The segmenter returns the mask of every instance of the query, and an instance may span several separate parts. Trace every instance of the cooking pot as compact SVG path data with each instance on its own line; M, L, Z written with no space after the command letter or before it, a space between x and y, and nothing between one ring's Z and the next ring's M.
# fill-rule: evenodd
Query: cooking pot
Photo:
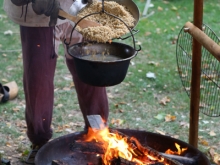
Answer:
M80 79L85 83L89 84L93 86L101 86L99 87L108 86L112 86L121 83L124 79L126 75L129 66L130 60L136 56L139 50L136 50L132 47L128 45L121 43L114 42L110 43L96 43L89 42L85 43L79 43L68 47L68 52L74 59L73 61L76 68L76 71Z

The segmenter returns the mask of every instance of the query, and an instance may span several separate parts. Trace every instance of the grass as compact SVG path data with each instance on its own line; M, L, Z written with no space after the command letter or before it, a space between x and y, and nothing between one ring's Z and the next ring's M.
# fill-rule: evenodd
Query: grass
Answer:
M152 2L155 7L149 8L149 12L155 11L153 15L149 17L140 19L136 29L141 30L134 36L142 49L132 61L125 79L121 84L107 88L109 101L110 110L109 125L114 127L136 129L165 134L179 139L188 142L189 134L189 118L190 100L183 87L177 70L176 53L176 42L179 32L186 22L193 20L193 1L179 0L171 0L167 1L157 0ZM0 151L3 151L3 155L8 156L10 146L17 146L17 152L23 152L29 147L29 143L26 137L25 132L24 111L25 107L24 96L22 85L22 68L21 49L18 26L9 20L1 7L0 10L0 58L0 83L9 82L15 80L19 87L19 96L14 100L0 105L0 138L0 147ZM64 62L64 58L61 47L58 60L55 81L55 97L53 121L54 134L53 138L83 129L83 121L76 97L76 93L74 87L70 87L72 82L70 75ZM199 143L198 147L202 152L207 153L211 147L218 153L220 153L220 144L219 139L220 135L219 124L219 118L213 118L200 113L199 128ZM204 7L203 22L210 26L216 33L219 37L220 31L220 23L218 13L220 5L219 0L214 0L210 1L204 0ZM141 12L144 10L145 0L134 0ZM145 76L147 72L152 72L156 74L156 79L150 79ZM166 122L164 118L168 115L175 117L175 121ZM165 106L159 103L165 96L168 99ZM8 30L12 30L13 34L8 36L3 33ZM216 136L211 136L210 132L214 132ZM132 40L126 41L126 43L131 44ZM2 1L0 1L0 6L2 6Z

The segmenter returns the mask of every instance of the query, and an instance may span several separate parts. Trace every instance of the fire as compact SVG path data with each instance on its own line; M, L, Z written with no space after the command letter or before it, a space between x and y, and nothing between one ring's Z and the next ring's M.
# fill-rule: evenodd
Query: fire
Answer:
M111 165L112 160L118 159L119 158L136 163L136 165L143 165L152 164L152 162L161 162L165 165L169 165L170 163L163 157L158 154L154 151L150 149L145 148L138 142L136 138L124 136L118 133L111 133L107 127L105 129L99 130L94 131L92 128L89 128L88 133L84 136L83 141L88 142L97 142L97 144L101 144L101 146L100 146L104 151L102 157L101 155L102 159L104 165ZM178 150L177 152L174 152L170 150L166 151L172 154L180 153L186 150L185 148L181 150L179 145L175 144Z
M176 143L175 144L176 149L177 147L177 151L173 151L170 149L169 149L164 153L168 154L177 155L182 155L180 154L187 150L187 148L183 148L181 149L180 145Z
M103 146L105 149L105 153L103 157L103 163L106 165L110 165L110 163L109 162L115 158L120 157L130 161L132 161L132 151L131 151L127 142L127 138L125 137L120 136L119 134L111 133L110 133L108 128L102 129L104 130L94 132L90 127L87 135L85 141L90 141L94 140L97 142L104 142Z

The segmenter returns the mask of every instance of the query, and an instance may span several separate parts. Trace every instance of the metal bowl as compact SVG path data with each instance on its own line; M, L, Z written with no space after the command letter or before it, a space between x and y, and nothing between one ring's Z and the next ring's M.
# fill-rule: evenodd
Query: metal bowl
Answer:
M125 6L130 12L134 18L135 20L135 24L134 22L135 26L131 29L134 29L138 23L139 21L140 14L139 10L137 6L133 1L134 0L113 0L116 2L121 5ZM107 1L113 1L111 0L104 0Z
M85 83L89 84L93 86L112 86L121 83L124 79L126 75L129 65L131 59L137 55L137 50L130 46L122 43L113 42L111 43L95 43L90 42L86 43L80 43L73 45L68 48L68 52L74 59L73 61L76 68L76 71L80 79Z
M137 6L133 1L134 0L113 0L116 2L121 5L125 6L130 12L132 16L133 16L135 20L133 29L135 28L139 21L140 14L139 10ZM87 6L87 5L81 3L83 2L79 1L75 1L72 5L69 12L70 14L75 16L79 12L78 10L78 6L81 6L82 7L81 10ZM74 26L76 26L74 25L76 24L71 21L70 23ZM113 1L111 0L103 0L106 1Z

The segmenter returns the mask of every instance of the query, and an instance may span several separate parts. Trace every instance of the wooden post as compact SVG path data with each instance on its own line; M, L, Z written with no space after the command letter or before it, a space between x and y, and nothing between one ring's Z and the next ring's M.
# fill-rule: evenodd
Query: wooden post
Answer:
M199 113L200 93L200 87L201 67L201 56L202 52L201 48L201 44L194 39L193 38L192 59L192 75L191 80L190 109L190 119L189 138L189 144L197 148L198 146L198 133L199 117ZM194 0L194 22L193 20L194 25L200 29L202 29L203 19L203 0Z

